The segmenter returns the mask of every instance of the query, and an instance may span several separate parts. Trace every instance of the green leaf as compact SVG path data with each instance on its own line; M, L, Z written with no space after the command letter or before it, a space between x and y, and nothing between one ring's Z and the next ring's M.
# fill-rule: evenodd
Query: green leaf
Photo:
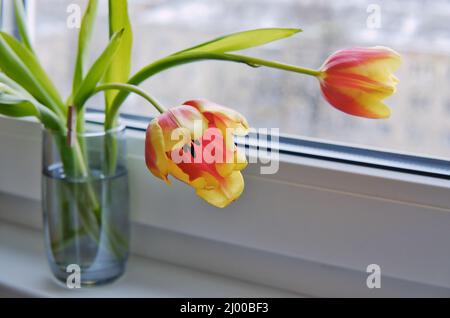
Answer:
M47 128L55 130L62 130L64 126L60 119L50 110L46 107L40 104L27 92L23 90L21 86L9 78L4 74L0 72L0 114L12 117L24 117L33 116L39 119L43 125Z
M16 39L7 33L0 32L0 67L5 74L19 84L42 104L55 110L61 112L64 107L58 92L41 66L35 55Z
M13 90L4 84L0 83L0 114L7 116L14 117L18 117L37 116L39 115L38 111L34 105L28 100L24 98L17 96Z
M14 0L14 9L17 26L21 39L22 43L31 51L33 51L30 38L29 39L29 34L27 26L27 21L24 6L24 1L22 0Z
M104 51L96 61L91 68L82 82L74 97L73 103L76 105L77 110L81 110L83 106L86 101L94 92L97 85L103 77L114 58L119 48L123 34L124 34L124 29L119 32L114 34L110 42Z
M79 33L78 42L78 47L77 56L76 60L74 73L72 94L74 94L78 89L84 77L85 73L86 66L88 61L88 56L89 43L93 32L98 5L98 0L89 0L85 13L83 17Z
M132 29L128 13L127 0L109 0L109 20L110 36L111 36L120 30L124 30L124 32L120 46L116 55L107 72L103 81L105 83L126 83L129 77L131 66L132 43L133 41ZM108 109L117 93L116 91L109 91L105 93L106 105L107 109Z
M267 28L265 29L259 29L244 31L223 36L215 39L175 53L176 54L191 52L198 52L221 53L237 51L259 46L284 38L289 37L303 30L299 29L281 28Z
M17 92L21 95L26 96L30 98L32 98L32 96L18 84L10 78L5 75L4 73L0 73L0 83L5 85L9 87L13 90Z

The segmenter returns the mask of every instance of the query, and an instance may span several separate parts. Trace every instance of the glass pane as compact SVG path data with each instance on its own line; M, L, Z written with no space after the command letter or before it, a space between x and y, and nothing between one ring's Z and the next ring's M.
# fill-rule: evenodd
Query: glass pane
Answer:
M397 74L401 81L396 95L387 101L394 112L389 120L370 120L352 117L335 110L322 99L316 79L296 74L261 68L255 70L243 65L220 62L202 62L173 69L146 82L143 86L167 106L175 106L188 99L203 97L240 110L254 127L279 127L282 133L336 142L444 158L450 158L450 23L450 0L430 1L415 0L409 1L377 1L379 7L371 7L372 1L341 0L327 1L296 0L129 0L135 35L134 70L145 65L154 59L220 35L244 29L263 27L302 27L304 32L292 38L247 52L253 55L308 67L319 68L328 55L339 49L355 46L385 45L393 48L403 55L405 62ZM66 27L67 6L73 2L84 5L85 1L63 0L38 0L36 7L36 43L42 60L56 82L67 95L69 91L73 61L76 50L75 39L77 30ZM93 44L96 56L105 45L107 36L106 1L102 1L101 17ZM130 97L122 109L126 113L148 115L154 114L150 106L137 97ZM370 15L380 8L380 25L374 25ZM94 100L94 106L101 107L102 98Z

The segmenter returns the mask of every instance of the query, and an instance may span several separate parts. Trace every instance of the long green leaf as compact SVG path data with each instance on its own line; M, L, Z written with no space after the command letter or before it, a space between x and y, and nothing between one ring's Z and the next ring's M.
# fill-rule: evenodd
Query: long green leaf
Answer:
M22 0L14 0L14 7L15 17L18 29L21 39L22 42L30 51L34 51L33 50L31 43L27 26L27 22L24 6L24 1Z
M78 40L78 47L77 56L76 60L74 73L72 95L76 92L81 84L85 74L88 60L88 55L89 43L93 32L98 5L98 0L89 0L80 28Z
M152 63L143 68L130 78L128 84L138 85L148 78L159 72L172 67L183 64L197 61L210 59L215 60L227 60L219 55L229 52L241 50L261 45L290 36L302 31L301 29L272 28L270 29L258 29L240 32L220 37L214 40L203 43L176 53L155 63ZM114 115L130 93L121 90L115 98L111 107L111 113ZM217 56L207 56L201 57L195 56L195 53L214 54ZM184 53L194 53L193 55L186 54L181 56ZM170 60L175 58L175 62ZM176 61L177 57L180 60Z
M21 43L13 37L6 33L0 31L0 67L6 75L19 84L33 96L42 104L62 113L63 108L63 104L58 92L36 58L34 54L30 51Z
M5 88L4 84L0 84L0 114L11 117L17 117L38 116L39 113L35 106L28 100L12 94L9 92L5 91Z
M39 119L44 126L49 129L58 130L64 129L64 125L54 112L40 104L27 92L19 85L2 73L0 73L0 114L12 117L24 117L33 116Z
M299 29L285 28L266 28L264 29L257 29L240 32L227 35L212 40L178 52L173 55L188 52L198 52L221 53L237 51L259 46L284 38L289 37L303 30Z
M25 89L10 78L6 75L4 73L0 72L0 83L5 85L7 86L11 89L19 93L20 95L32 98L32 97Z
M33 52L29 50L12 36L4 32L0 32L0 33L5 40L13 51L14 51L24 64L28 68L43 87L50 95L54 102L61 103L61 97L58 91L42 66Z
M120 30L124 30L124 32L120 46L114 59L105 75L103 82L106 83L126 83L130 74L131 66L132 44L133 40L132 29L128 13L128 9L127 0L109 0L109 20L110 36L111 36ZM112 90L112 91L105 92L106 107L108 110L110 106L117 93L118 92Z
M124 32L124 30L122 30L115 34L114 34L110 42L104 51L96 61L91 68L82 82L74 97L73 102L78 110L81 110L84 104L87 99L94 91L97 85L103 77L108 68L113 60L115 55L117 52L121 42Z

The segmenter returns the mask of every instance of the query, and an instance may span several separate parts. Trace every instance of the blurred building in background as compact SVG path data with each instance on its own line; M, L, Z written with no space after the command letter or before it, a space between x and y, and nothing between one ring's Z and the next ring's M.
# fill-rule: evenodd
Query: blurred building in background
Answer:
M392 47L404 56L404 64L397 74L401 82L396 95L387 101L394 113L389 120L370 120L350 117L329 106L321 97L317 80L305 76L263 68L253 69L246 66L221 62L202 62L173 69L146 82L143 86L166 105L174 106L185 100L197 97L204 97L237 109L244 113L254 127L279 127L282 133L374 148L379 148L428 156L450 158L450 0L418 0L376 1L379 11L380 27L375 29L367 22L373 12L370 7L375 1L339 0L330 1L318 0L129 0L135 35L133 70L139 69L154 59L224 34L246 29L265 27L300 27L305 31L293 37L261 48L249 50L243 53L318 69L330 53L345 47L382 45ZM59 87L68 95L71 84L73 62L75 58L77 29L67 29L67 5L78 2L84 8L85 0L38 0L36 4L36 43L38 52L44 64ZM93 58L101 52L107 42L107 1L102 1L101 15L93 44ZM135 114L154 115L152 108L137 97L130 97L122 111ZM93 107L101 107L102 99L94 101Z

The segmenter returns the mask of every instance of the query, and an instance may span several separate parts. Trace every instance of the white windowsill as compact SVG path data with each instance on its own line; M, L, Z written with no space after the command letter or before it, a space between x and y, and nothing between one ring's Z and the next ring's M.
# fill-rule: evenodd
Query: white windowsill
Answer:
M134 255L130 258L125 275L114 283L104 286L75 289L68 289L54 279L48 266L43 245L43 239L41 231L0 222L0 297L149 297L153 298L166 297L172 298L187 297L299 297L299 295L253 284L222 276L205 273L200 271Z

